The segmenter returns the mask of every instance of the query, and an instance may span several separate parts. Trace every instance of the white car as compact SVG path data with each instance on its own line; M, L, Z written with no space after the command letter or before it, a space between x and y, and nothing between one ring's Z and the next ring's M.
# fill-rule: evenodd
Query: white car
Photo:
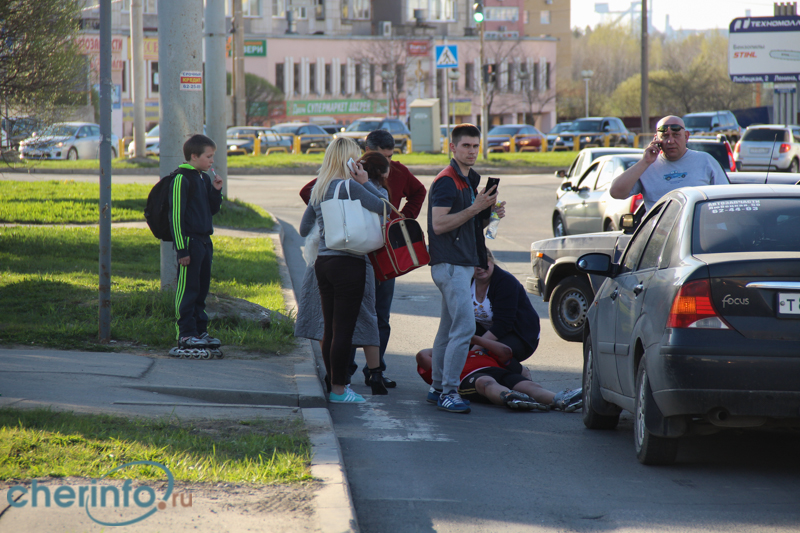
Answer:
M561 194L554 207L552 221L554 237L560 237L568 235L609 231L615 231L621 228L620 220L623 215L633 213L643 201L641 194L622 200L612 198L609 193L610 184L614 179L641 159L641 154L622 154L598 157L581 176L563 182L560 188Z
M158 148L160 137L158 124L145 134L145 155L159 155ZM135 156L135 141L132 141L127 148L128 157L131 158Z
M19 151L20 159L67 159L71 160L86 159L98 159L101 139L100 128L99 124L76 122L67 122L52 124L39 134L37 133L21 142ZM112 159L117 157L118 137L112 133L111 144Z
M769 125L748 126L740 141L736 143L733 156L738 170L768 170L795 173L800 172L800 126L794 125Z

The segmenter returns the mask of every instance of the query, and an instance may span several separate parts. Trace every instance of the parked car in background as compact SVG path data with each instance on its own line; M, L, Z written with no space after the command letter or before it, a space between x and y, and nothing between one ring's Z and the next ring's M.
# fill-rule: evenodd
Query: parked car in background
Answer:
M282 136L273 129L263 127L243 126L229 127L227 131L227 151L228 155L239 155L243 154L248 155L253 153L255 141L255 136L258 136L260 143L260 150L263 155L270 148L285 148L287 152L291 152L292 148L292 142L291 138Z
M677 457L679 439L685 435L708 434L728 428L754 428L797 427L800 422L800 382L796 378L800 369L800 233L800 187L775 185L730 185L681 188L665 195L645 216L619 260L609 254L593 253L578 258L579 271L606 277L589 309L584 333L583 422L589 429L611 429L617 426L621 409L633 413L633 440L638 461L652 465L671 464Z
M395 149L403 153L407 152L410 132L403 121L395 118L373 117L369 117L355 120L342 132L336 134L335 137L346 137L354 139L364 151L365 147L365 141L368 134L373 131L380 130L385 130L392 134L395 138Z
M587 118L576 119L568 129L560 133L556 138L553 149L560 150L572 150L574 145L573 138L578 137L580 146L592 145L599 146L605 146L605 137L610 137L609 146L618 147L634 146L635 135L625 127L621 119L614 117L591 117Z
M572 124L572 122L562 122L557 124L546 134L547 146L548 151L554 151L555 141L559 133L564 131L568 131Z
M80 122L65 122L54 124L46 128L40 133L21 142L19 151L20 159L67 159L71 160L86 159L98 159L101 139L100 128L99 124ZM112 158L117 158L118 137L112 133L111 144L111 150Z
M0 126L6 134L6 140L3 144L3 150L8 149L15 150L19 148L19 144L24 140L29 138L38 130L42 128L41 122L37 119L33 117L11 117L2 119Z
M709 112L700 112L687 114L682 117L687 131L694 136L706 136L715 137L720 134L724 134L730 142L735 144L741 137L741 129L734 115L731 111L713 111Z
M572 180L580 177L592 162L599 157L608 155L627 154L637 153L640 154L644 151L638 148L609 148L599 147L597 148L587 148L580 151L567 170L559 170L555 171L555 177L567 180ZM560 188L557 191L557 197L564 193Z
M511 146L510 137L515 136L514 146L516 152L525 151L540 151L542 146L542 141L545 137L540 131L533 126L525 124L507 124L495 126L487 132L487 152L509 152Z
M279 134L285 136L293 141L292 136L302 136L300 147L302 153L307 153L309 149L326 149L332 141L334 137L317 125L300 122L284 123L273 126L272 129Z
M625 154L623 155L604 156L595 160L582 175L573 182L568 180L562 183L560 188L564 193L558 198L554 207L552 218L553 233L556 238L567 235L605 231L617 231L620 227L620 220L623 215L633 213L643 201L641 194L622 200L612 198L609 193L610 184L615 178L641 160L641 154Z
M332 135L341 132L345 130L345 126L337 124L329 124L325 125L319 125L323 130Z
M692 150L705 152L712 156L720 165L723 170L727 173L736 171L736 164L733 155L733 151L725 136L720 136L716 139L710 138L696 138L691 135L686 147Z
M153 150L154 146L157 149L159 143L160 137L159 125L157 125L145 134L145 155L158 155L158 152ZM127 152L129 159L135 156L135 141L131 141L127 148Z
M746 129L741 139L734 148L734 159L739 170L765 170L782 171L794 173L800 172L800 126L794 125L777 125L771 124L751 126Z

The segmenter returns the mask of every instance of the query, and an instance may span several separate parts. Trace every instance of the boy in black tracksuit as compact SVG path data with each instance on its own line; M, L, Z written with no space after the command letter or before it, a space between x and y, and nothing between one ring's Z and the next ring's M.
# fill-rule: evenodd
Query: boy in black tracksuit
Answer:
M223 184L222 179L214 174L213 182L206 172L211 168L216 147L212 139L203 135L194 135L184 144L183 149L187 163L180 165L174 178L170 198L170 210L171 229L178 260L178 279L175 302L179 347L202 348L212 345L219 345L220 341L209 336L207 332L208 317L205 312L205 300L209 291L213 253L213 245L210 237L213 233L212 216L219 212L222 200L221 189Z

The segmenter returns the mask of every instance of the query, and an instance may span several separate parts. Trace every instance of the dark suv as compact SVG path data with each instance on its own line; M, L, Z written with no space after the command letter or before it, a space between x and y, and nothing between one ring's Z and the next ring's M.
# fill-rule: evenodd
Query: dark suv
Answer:
M724 134L730 143L735 144L741 137L741 129L735 117L731 111L713 111L709 112L701 112L685 114L682 118L686 128L693 136L704 136L715 137L720 134Z
M717 139L699 137L701 138L690 137L686 147L692 150L706 152L718 161L723 170L727 173L737 171L731 146L724 136L720 135Z
M579 140L580 147L597 146L605 146L606 135L610 137L609 146L632 147L634 143L635 135L626 128L621 119L614 117L589 117L575 120L568 129L560 133L556 138L553 146L554 150L572 150L574 145L573 141L576 136Z
M342 137L346 137L354 139L362 149L365 149L365 139L370 132L378 130L386 130L394 136L395 144L395 150L399 150L402 153L406 153L410 136L410 132L402 120L394 118L371 117L354 120L343 132L335 134L335 138Z

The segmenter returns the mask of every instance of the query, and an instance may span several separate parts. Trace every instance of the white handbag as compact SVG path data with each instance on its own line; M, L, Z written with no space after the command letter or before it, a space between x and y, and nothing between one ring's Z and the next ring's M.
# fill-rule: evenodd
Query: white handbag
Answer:
M367 254L384 246L384 236L383 225L386 218L386 204L384 200L384 211L383 216L368 210L363 207L360 200L351 198L348 179L338 183L332 199L321 202L320 206L323 218L325 243L327 248L357 254ZM339 199L339 192L343 182L347 193L347 199Z

